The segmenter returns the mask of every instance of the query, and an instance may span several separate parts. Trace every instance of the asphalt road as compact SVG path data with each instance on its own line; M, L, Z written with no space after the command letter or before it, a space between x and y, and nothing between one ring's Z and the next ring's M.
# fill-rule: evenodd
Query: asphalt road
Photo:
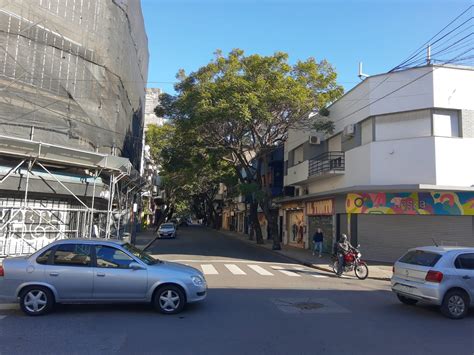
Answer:
M400 304L390 291L388 282L369 280L362 281L348 277L340 279L328 274L296 264L269 251L246 244L214 231L196 227L180 228L177 240L159 240L148 250L164 260L180 261L205 271L209 287L209 297L202 303L191 305L180 315L166 316L156 313L147 305L60 305L51 315L34 318L23 316L17 308L0 307L0 354L240 354L474 354L474 311L465 320L453 321L442 317L436 308L424 306L411 307Z

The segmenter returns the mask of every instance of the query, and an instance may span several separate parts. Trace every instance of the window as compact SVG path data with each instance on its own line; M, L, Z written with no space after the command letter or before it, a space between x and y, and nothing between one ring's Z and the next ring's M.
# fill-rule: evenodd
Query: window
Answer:
M367 119L361 123L361 144L363 145L369 143L373 141L373 130L372 119Z
M418 111L414 111L389 114L375 117L375 139L378 141L400 139L419 137L426 137L431 136L431 110L420 110Z
M104 268L114 268L125 269L129 268L130 263L135 260L122 251L112 247L104 246L96 246L96 257L97 267Z
M435 266L435 265L441 257L441 255L434 253L421 250L415 250L409 252L402 257L399 261L400 262L409 264L416 265L431 267Z
M154 258L150 255L148 253L144 252L141 250L128 243L123 245L124 246L122 247L148 265L151 265L156 264L160 262L160 260Z
M434 136L447 137L459 137L459 126L458 111L450 110L444 110L436 109L433 113L433 132Z
M54 265L77 266L90 266L91 260L90 253L91 249L90 245L82 244L62 244L57 247L54 253L53 262Z
M304 150L303 145L300 146L294 149L294 165L296 165L303 162L304 160Z
M53 248L50 248L44 252L39 256L37 257L36 261L39 265L40 264L44 265L48 263L49 257L51 255Z
M465 254L459 255L456 259L455 263L455 267L458 269L463 269L474 270L474 253L469 253L471 254Z

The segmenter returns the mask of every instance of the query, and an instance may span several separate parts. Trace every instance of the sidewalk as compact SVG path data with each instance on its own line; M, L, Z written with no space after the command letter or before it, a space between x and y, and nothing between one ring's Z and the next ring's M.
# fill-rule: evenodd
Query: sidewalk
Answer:
M272 240L265 240L265 244L256 244L256 242L248 239L248 235L224 230L216 231L222 234L252 245L256 247L264 248L270 251L284 256L297 262L307 266L326 271L332 272L331 261L330 255L325 254L321 259L317 256L313 256L310 250L303 249L282 245L282 250L272 250ZM392 275L392 266L370 261L368 262L369 270L369 278L374 279L388 281Z

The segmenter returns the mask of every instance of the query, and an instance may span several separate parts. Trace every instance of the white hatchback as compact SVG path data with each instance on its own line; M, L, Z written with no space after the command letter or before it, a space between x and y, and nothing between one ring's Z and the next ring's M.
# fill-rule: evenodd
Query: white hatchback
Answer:
M440 306L442 313L449 318L458 319L465 317L470 306L474 306L474 248L458 247L446 247L430 246L411 249L394 264L391 282L392 291L396 293L399 300L404 304L413 305L419 302L431 303Z

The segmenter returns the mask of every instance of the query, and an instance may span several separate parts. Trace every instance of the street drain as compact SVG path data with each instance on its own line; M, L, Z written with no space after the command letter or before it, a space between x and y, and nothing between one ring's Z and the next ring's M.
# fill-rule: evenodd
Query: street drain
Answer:
M324 307L324 305L320 303L308 302L299 302L301 303L297 303L293 304L293 306L301 310L315 310Z

